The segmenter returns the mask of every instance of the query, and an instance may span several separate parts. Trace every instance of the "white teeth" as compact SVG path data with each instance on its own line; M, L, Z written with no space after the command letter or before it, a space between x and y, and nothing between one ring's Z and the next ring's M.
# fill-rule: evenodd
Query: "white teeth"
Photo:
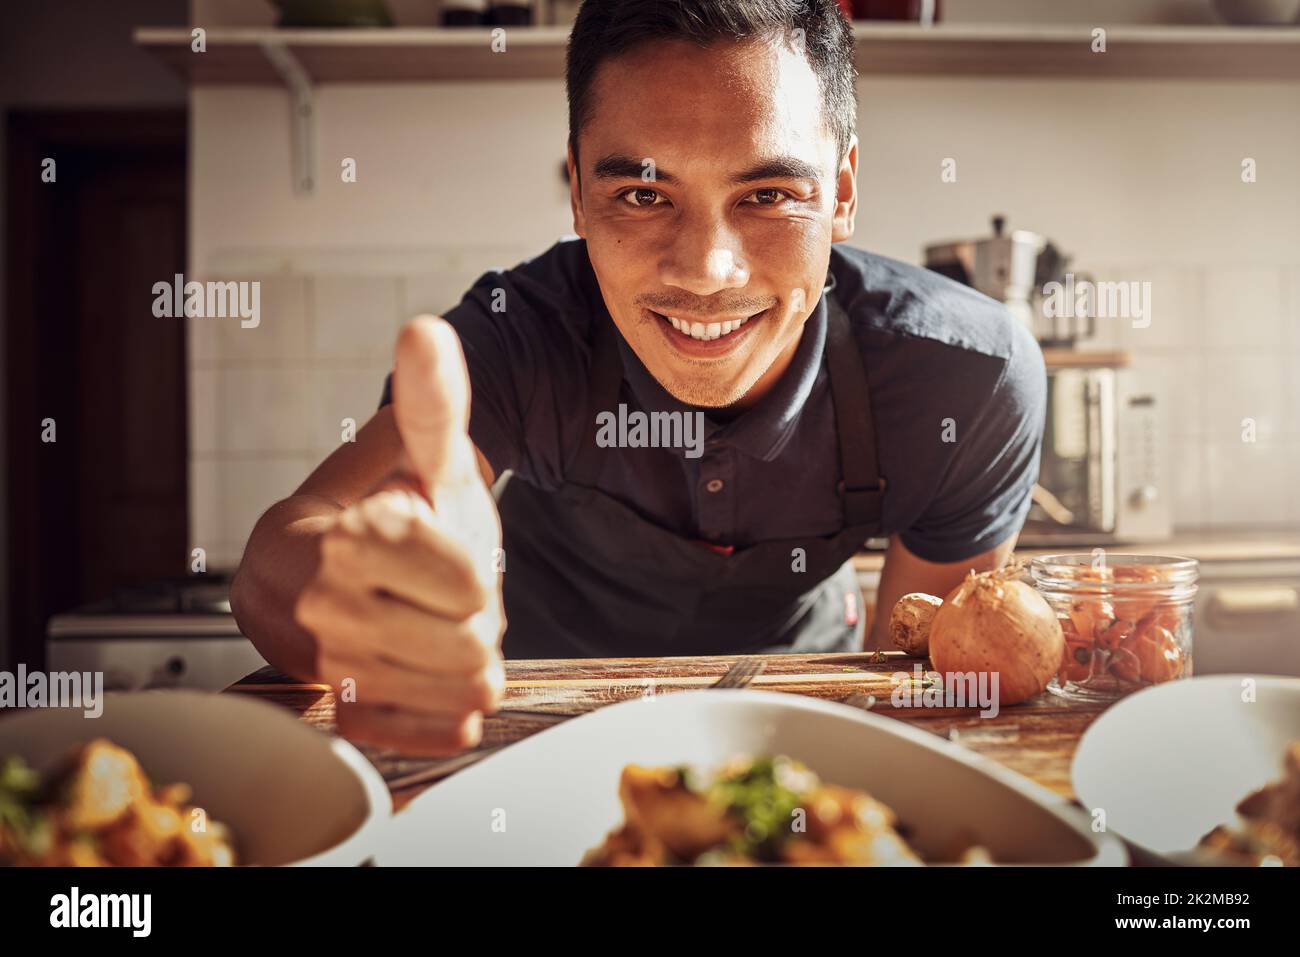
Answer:
M673 328L700 341L712 341L737 330L747 322L748 318L720 323L687 323L675 317L666 316Z

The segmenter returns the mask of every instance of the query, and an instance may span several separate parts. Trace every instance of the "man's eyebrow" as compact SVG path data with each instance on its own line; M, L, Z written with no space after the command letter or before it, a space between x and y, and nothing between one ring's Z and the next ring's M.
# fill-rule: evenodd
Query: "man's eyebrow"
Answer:
M639 160L625 154L610 154L600 159L594 164L593 171L595 179L641 179L647 167L644 160ZM655 169L655 179L671 184L677 181L670 174Z
M730 181L732 185L740 185L767 179L794 179L818 182L821 177L821 170L815 165L793 156L779 156L763 160L733 176Z
M796 179L817 182L821 177L821 170L814 165L794 156L778 156L763 160L733 175L729 181L729 185L741 185L767 179ZM598 179L641 179L647 167L643 161L625 154L610 154L598 160L593 167L594 177ZM672 185L678 181L672 174L655 167L654 180Z

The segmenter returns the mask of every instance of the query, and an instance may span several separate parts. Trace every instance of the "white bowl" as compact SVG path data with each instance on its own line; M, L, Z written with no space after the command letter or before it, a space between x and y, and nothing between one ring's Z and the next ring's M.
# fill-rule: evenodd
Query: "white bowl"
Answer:
M1104 810L1108 828L1155 854L1180 856L1193 850L1202 836L1216 826L1236 822L1235 805L1250 792L1281 776L1284 751L1289 742L1300 738L1300 679L1268 676L1217 675L1155 685L1123 699L1104 712L1086 731L1076 752L1072 770L1074 790L1086 808ZM1244 682L1251 682L1255 700L1243 700Z
M573 865L623 819L616 791L624 765L691 764L710 768L738 754L784 754L803 761L830 783L863 789L893 808L910 830L909 839L923 855L932 855L964 836L989 849L996 862L1123 865L1127 858L1118 840L1091 832L1084 815L1061 797L986 758L901 722L837 704L790 694L742 689L676 693L619 703L550 728L505 749L426 791L402 810L382 836L377 858L380 865Z
M75 746L101 736L131 751L156 783L184 783L192 786L195 804L232 829L240 863L260 865L359 865L370 856L377 834L391 817L391 798L379 774L352 745L316 731L279 707L236 694L216 694L182 690L106 694L101 717L89 720L79 709L46 709L12 712L0 718L0 755L17 754L42 773L65 757Z

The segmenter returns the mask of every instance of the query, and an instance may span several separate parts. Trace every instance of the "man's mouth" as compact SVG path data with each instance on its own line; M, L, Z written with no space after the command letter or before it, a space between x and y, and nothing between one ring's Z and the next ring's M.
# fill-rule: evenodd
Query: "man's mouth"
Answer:
M708 341L720 338L735 331L748 322L750 317L727 321L720 323L715 322L707 323L683 320L673 316L665 316L670 324L678 331L700 341Z
M731 345L744 338L753 325L764 317L769 309L752 315L720 321L702 321L650 311L663 325L665 333L674 344L692 354L703 350L707 355L729 350Z

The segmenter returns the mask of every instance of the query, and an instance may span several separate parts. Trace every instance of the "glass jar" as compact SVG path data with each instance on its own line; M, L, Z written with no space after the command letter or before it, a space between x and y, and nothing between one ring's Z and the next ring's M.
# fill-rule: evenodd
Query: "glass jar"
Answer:
M1098 548L1093 553L1051 555L1033 559L1029 570L1037 588L1055 612L1065 636L1065 651L1060 670L1047 689L1066 698L1113 699L1146 686L1192 675L1192 623L1198 564L1195 560L1177 557L1108 553Z

